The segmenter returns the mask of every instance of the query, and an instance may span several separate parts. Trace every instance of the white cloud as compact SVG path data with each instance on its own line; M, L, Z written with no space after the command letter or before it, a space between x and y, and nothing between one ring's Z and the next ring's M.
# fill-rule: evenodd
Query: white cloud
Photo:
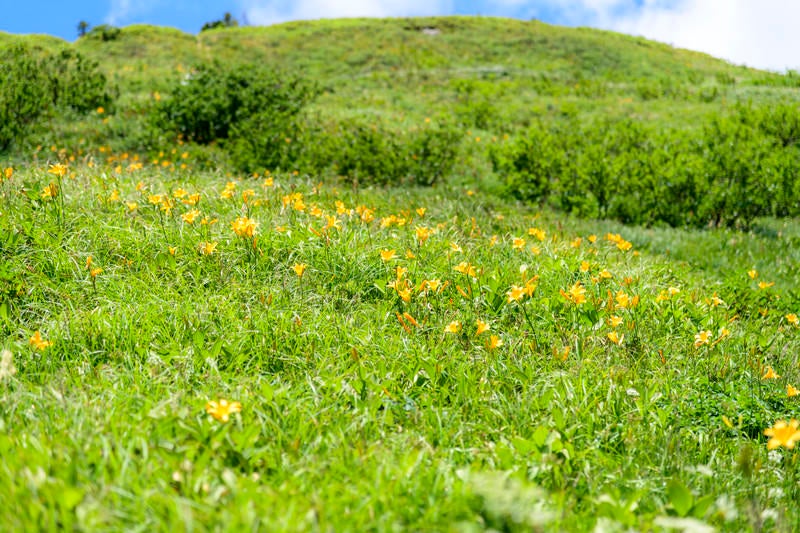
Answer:
M311 0L243 0L241 4L249 22L258 25L265 25L294 20L302 20L326 18L363 17L421 16L445 14L451 11L452 0L349 0L345 1Z
M119 25L127 23L133 17L149 12L159 4L159 0L111 0L110 5L110 9L105 18L105 23L112 25Z
M638 3L633 0L547 0L536 2L532 0L530 4L545 4L561 13L568 23L590 25L646 37L668 43L678 47L701 51L736 63L765 69L782 70L786 68L800 69L800 32L796 28L800 15L800 2L788 0L646 0Z

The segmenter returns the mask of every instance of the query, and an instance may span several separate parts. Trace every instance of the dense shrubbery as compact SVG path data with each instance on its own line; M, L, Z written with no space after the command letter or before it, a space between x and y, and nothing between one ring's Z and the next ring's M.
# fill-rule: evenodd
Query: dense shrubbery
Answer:
M585 124L569 121L548 125L539 124L520 137L490 151L494 169L505 176L509 193L527 201L552 203L557 207L582 216L614 218L629 223L684 225L747 225L757 216L800 216L800 187L796 179L800 156L796 143L800 138L800 112L792 106L757 108L741 106L731 115L714 117L697 132L653 128L631 120Z
M0 86L0 150L6 149L10 144L17 140L39 119L60 111L71 111L83 114L99 107L109 108L114 98L114 92L108 85L105 75L98 70L97 64L70 50L63 50L59 53L49 54L33 50L25 46L11 46L0 53L0 78L3 82Z
M157 130L181 134L184 139L201 144L217 143L227 152L238 169L249 172L267 169L303 169L307 171L334 172L362 183L401 183L432 184L445 175L455 163L461 135L445 120L405 130L365 121L342 121L325 123L303 111L318 90L298 77L250 65L227 67L220 64L200 65L189 78L176 82L170 97L155 107L153 121Z
M171 97L161 102L156 111L156 121L160 127L183 135L186 139L203 144L228 138L234 129L241 135L243 125L256 128L264 121L269 128L282 121L291 121L318 92L315 87L298 77L254 65L227 67L219 63L199 64L190 75L176 83L171 92Z

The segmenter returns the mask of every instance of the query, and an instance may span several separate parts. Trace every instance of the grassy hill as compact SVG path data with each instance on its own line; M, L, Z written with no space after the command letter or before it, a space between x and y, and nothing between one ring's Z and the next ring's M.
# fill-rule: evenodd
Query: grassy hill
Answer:
M0 524L11 530L51 530L485 531L797 531L800 354L800 224L791 215L799 203L797 77L742 68L699 54L609 32L503 19L433 18L299 22L270 27L214 30L196 36L145 26L99 30L71 44L48 37L0 35L0 47L24 41L40 55L71 49L94 59L119 89L102 109L55 104L0 161ZM196 65L214 58L228 64L281 66L323 88L298 114L258 115L232 125L244 132L208 141L172 128L195 109L178 104L207 96L191 80L258 83L234 70L205 75ZM283 149L278 166L246 172L236 165L242 150L265 146ZM639 226L620 221L634 213L660 213ZM430 178L448 156L454 160L444 175ZM78 102L74 86L52 84ZM296 125L290 138L280 128Z

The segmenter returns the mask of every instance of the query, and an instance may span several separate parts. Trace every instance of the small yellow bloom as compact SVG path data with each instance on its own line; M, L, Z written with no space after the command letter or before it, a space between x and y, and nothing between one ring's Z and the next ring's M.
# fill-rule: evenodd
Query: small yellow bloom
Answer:
M531 236L535 237L536 239L540 241L544 241L546 238L546 233L545 231L538 228L529 228L527 233Z
M67 166L62 164L55 164L50 166L49 170L48 168L48 173L53 174L60 177L64 177L67 173Z
M238 236L252 238L255 234L258 227L259 223L250 218L242 216L238 218L231 223L234 233Z
M624 335L618 335L617 331L613 331L607 334L607 338L612 342L618 345L621 345L624 339Z
M380 256L382 260L382 261L387 262L397 257L396 251L394 249L388 250L389 249L385 249L380 251Z
M618 327L619 326L623 323L623 319L621 317L614 315L615 316L611 316L609 320L609 324L614 328Z
M43 339L39 330L38 329L30 339L29 342L32 347L37 350L42 351L48 347L54 345L51 341Z
M773 369L771 366L767 366L764 374L761 378L765 380L768 379L779 379L780 377Z
M518 250L523 250L525 246L526 242L525 239L521 238L515 238L514 237L512 247L513 245L513 249Z
M787 384L787 397L792 397L797 395L800 394L800 390L799 390L790 384Z
M525 291L524 287L519 286L515 285L512 285L511 289L506 293L507 297L507 302L510 303L514 301L520 302L525 295Z
M581 305L586 302L585 289L580 281L577 281L567 292L560 290L561 295L566 299L571 302L577 305Z
M496 335L491 335L489 339L486 343L487 349L492 350L496 349L503 345L503 341Z
M791 419L788 423L783 420L776 421L773 427L764 430L764 436L771 437L767 444L768 450L772 450L782 446L788 449L793 449L796 441L800 440L800 431L798 431L799 422L795 419Z
M490 325L487 323L477 318L476 322L476 326L477 326L475 335L477 336L482 334L490 329Z
M307 264L303 263L298 263L292 266L292 268L296 275L300 278L302 277L307 268Z
M465 275L472 277L476 277L477 275L475 267L469 263L463 262L453 268L456 271Z
M196 209L193 209L181 215L182 220L188 224L193 224L197 218L201 215L200 211Z
M748 276L752 279L756 279L758 277L758 273L756 269L753 269L747 272Z
M582 242L582 238L580 237L577 237L569 243L572 248L579 248Z
M43 188L40 194L40 198L45 199L56 198L58 191L58 186L54 183L51 182L49 185Z
M431 229L427 227L423 227L417 226L415 232L416 230L416 236L420 244L424 244L428 239L432 233Z
M759 289L763 290L772 287L776 283L772 282L761 281L758 285Z
M90 270L90 275L92 278L96 278L96 276L103 272L103 269L98 267L97 267Z
M583 273L589 272L590 268L590 263L587 261L581 261L580 270Z
M231 414L241 412L242 407L240 402L237 401L229 402L223 398L218 401L207 401L205 408L206 412L218 421L225 423L229 421Z
M173 256L175 256L177 251L177 248L175 247L169 246L168 249L169 254Z
M711 331L704 330L706 331L701 331L695 335L695 339L694 346L698 347L709 344L712 335Z
M4 176L6 180L10 180L12 177L14 172L12 167L8 167L4 169Z
M138 203L136 202L126 202L126 206L127 206L129 212L135 211L138 207Z
M792 313L785 315L787 322L791 324L796 326L800 325L800 321L798 318L797 314L793 313Z
M461 330L462 326L460 321L452 321L444 328L444 332L446 333L455 334L459 333Z
M215 253L218 242L201 242L199 246L200 253L203 255L211 255Z

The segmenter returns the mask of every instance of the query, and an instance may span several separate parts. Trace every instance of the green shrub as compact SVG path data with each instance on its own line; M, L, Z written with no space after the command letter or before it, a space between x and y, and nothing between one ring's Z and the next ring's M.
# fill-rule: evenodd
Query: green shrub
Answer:
M660 130L630 120L584 124L571 120L546 126L538 125L516 139L492 149L490 156L494 169L505 178L508 194L530 202L549 202L561 209L581 216L611 218L627 223L643 224L748 226L759 216L796 216L800 214L800 191L796 170L800 165L800 151L796 145L800 128L800 114L794 107L756 108L741 106L729 114L712 117L705 126L696 131Z
M389 127L378 121L351 120L322 122L318 117L306 116L269 123L269 117L259 117L235 129L226 145L232 155L233 162L239 169L249 172L270 169L292 170L301 169L307 172L331 172L363 184L390 184L411 183L419 185L431 185L445 177L456 163L461 137L456 129L447 121L428 123L421 127L405 130Z
M162 101L155 111L156 124L164 130L183 135L188 140L202 144L227 139L235 129L239 137L243 134L243 124L258 128L260 123L264 121L263 127L273 128L283 120L287 121L298 114L317 93L317 89L300 78L256 65L240 65L231 67L216 62L196 66L191 74L173 84L170 96Z
M63 50L57 53L50 54L19 45L15 45L0 51L0 79L5 80L0 86L0 150L8 149L9 145L24 136L33 124L38 120L56 113L69 112L86 113L103 106L109 111L117 93L109 87L105 75L99 71L96 63L71 50Z

